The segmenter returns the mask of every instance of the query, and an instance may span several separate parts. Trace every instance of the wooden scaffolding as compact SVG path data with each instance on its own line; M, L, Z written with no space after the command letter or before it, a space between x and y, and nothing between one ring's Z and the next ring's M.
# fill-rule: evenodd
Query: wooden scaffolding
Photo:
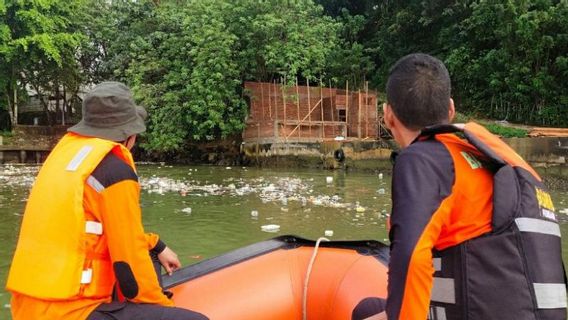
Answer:
M245 142L269 143L274 142L313 142L338 139L352 140L357 139L377 139L379 128L376 93L367 89L354 91L350 91L348 85L343 89L319 87L301 86L297 84L290 86L275 83L245 82L245 91L249 99L250 110L243 136Z

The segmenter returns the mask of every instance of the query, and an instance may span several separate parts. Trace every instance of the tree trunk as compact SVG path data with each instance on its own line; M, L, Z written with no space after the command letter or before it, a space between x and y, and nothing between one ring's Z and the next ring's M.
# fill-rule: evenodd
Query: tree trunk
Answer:
M9 89L5 92L6 98L6 100L8 104L8 108L7 108L9 115L11 128L14 128L14 124L15 122L13 110L12 106L11 99L9 92L12 90L8 87L7 89Z
M14 128L18 123L18 101L17 90L17 86L15 85L13 89L14 98L13 107L13 119L12 128Z

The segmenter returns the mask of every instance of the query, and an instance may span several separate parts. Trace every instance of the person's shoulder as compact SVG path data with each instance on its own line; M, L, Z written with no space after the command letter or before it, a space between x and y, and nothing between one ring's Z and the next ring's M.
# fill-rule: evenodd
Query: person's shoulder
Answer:
M407 183L413 185L413 189L427 188L445 195L449 194L454 181L455 176L453 160L449 151L444 144L434 139L428 139L421 141L417 141L401 151L395 161L393 172L393 185L403 183Z
M445 146L440 142L434 139L426 139L428 140L417 141L411 144L407 147L400 151L396 159L396 162L405 162L409 161L411 162L434 163L438 163L445 160L451 159L451 155Z
M120 182L130 180L138 182L138 177L136 173L133 168L129 165L122 159L113 153L109 152L98 165L92 173L91 176L95 179L105 188Z

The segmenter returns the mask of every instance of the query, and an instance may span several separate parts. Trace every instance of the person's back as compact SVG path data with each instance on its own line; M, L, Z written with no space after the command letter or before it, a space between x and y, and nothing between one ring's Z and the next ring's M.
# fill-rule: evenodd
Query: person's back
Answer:
M446 69L440 61L430 56L415 54L403 58L392 68L387 87L387 103L384 107L385 121L402 149L396 159L393 171L393 210L390 223L391 257L389 268L389 294L387 304L388 319L566 319L566 289L562 267L559 232L551 206L543 201L537 202L546 192L535 172L506 145L479 126L469 123L465 128L448 125L454 114L453 102L450 97L450 80ZM468 141L462 140L452 133L463 130Z
M139 200L140 188L133 159L129 150L134 144L136 134L144 132L145 110L134 105L130 91L122 83L108 82L97 86L86 96L83 107L83 120L61 139L41 168L27 203L19 238L6 287L12 294L12 315L15 320L24 319L207 319L200 314L171 307L173 303L162 291L151 255L169 271L180 266L177 257L156 235L143 233ZM127 300L121 302L112 299L116 292Z

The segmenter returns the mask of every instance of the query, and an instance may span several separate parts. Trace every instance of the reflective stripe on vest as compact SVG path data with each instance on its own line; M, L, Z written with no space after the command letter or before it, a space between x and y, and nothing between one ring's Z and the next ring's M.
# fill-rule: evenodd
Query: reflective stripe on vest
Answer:
M92 175L88 177L86 183L90 186L96 191L99 193L100 193L106 188Z
M86 223L85 232L90 234L101 235L103 234L103 227L102 223L94 221L86 221Z
M81 148L74 157L69 163L66 168L67 171L76 171L81 164L93 149L93 147L89 145L88 145Z
M447 320L446 314L446 310L444 307L436 306L432 306L434 307L430 307L430 308L427 320Z
M455 304L455 286L454 279L450 278L446 278L434 277L433 280L433 286L431 294L431 300L437 302L452 304Z
M516 218L515 222L520 232L528 232L546 234L561 237L560 229L558 224L554 222L531 218Z
M91 283L93 274L93 270L91 269L87 269L83 271L82 271L80 284L87 284Z
M567 304L566 285L563 283L534 283L535 296L537 301L537 305L539 309L547 309L566 308Z
M540 309L546 309L567 308L567 304L566 285L562 283L534 283L533 285L537 302L537 307ZM433 277L433 286L431 296L431 300L436 302L452 304L455 304L455 288L454 279L450 278L445 278ZM436 319L440 319L438 314Z
M440 258L433 258L433 265L434 271L441 271L442 269L442 259Z

